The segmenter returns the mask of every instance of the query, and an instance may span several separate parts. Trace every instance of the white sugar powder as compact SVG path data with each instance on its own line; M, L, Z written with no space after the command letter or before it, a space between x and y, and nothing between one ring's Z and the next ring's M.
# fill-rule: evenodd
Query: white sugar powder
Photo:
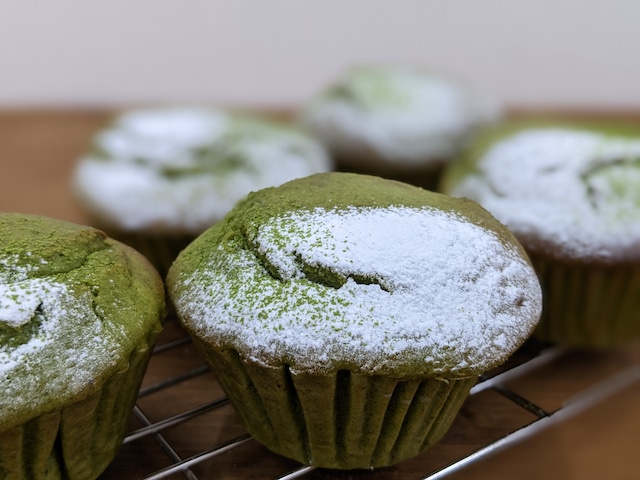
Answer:
M75 173L74 184L78 195L88 210L105 224L124 230L164 231L197 234L223 218L233 206L250 192L330 169L330 160L320 145L301 134L259 123L235 121L225 117L225 121L198 111L170 111L131 113L97 139L104 156L88 156L80 161Z
M455 186L450 193L476 200L504 223L529 247L536 249L542 248L578 258L619 259L640 259L640 141L602 136L594 133L557 129L530 129L503 140L487 152L479 161L475 172Z
M505 245L496 235L452 214L434 209L391 208L300 212L274 218L258 229L255 238L249 238L257 252L242 250L232 253L222 248L212 251L207 264L185 279L175 304L182 316L201 335L220 345L233 345L245 356L273 364L289 364L297 370L322 370L346 364L374 373L402 371L402 364L424 364L427 372L453 375L468 368L477 373L505 358L528 336L537 321L541 306L541 295L535 273L513 247ZM256 253L271 267L270 275Z
M64 284L48 278L25 278L28 268L15 264L17 258L1 258L2 272L0 276L0 327L7 339L0 347L0 424L5 423L19 412L31 411L38 412L57 401L74 395L91 383L119 359L113 344L106 343L102 323L92 309L92 297L90 293L79 295ZM16 281L9 280L12 276L20 279Z
M229 120L226 114L215 110L191 108L168 108L164 109L135 110L118 117L112 127L99 134L96 140L97 147L107 154L122 161L147 163L158 166L165 165L189 165L193 149L204 147L219 137L227 128Z
M45 288L42 284L38 285L35 281L23 281L9 285L0 283L0 321L13 328L17 328L29 322L42 300Z

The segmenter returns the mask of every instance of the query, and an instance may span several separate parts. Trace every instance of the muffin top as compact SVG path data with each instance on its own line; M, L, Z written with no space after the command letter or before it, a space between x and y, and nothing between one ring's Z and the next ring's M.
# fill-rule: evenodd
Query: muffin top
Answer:
M625 127L573 125L544 122L526 122L507 125L487 133L445 174L442 190L453 195L467 197L478 202L510 228L529 251L568 261L591 261L605 263L640 260L640 133Z
M128 368L129 355L137 348L142 348L160 330L164 307L163 285L158 275L143 257L133 250L107 238L97 230L43 217L8 213L0 215L0 392L0 432L39 415L84 398L98 391L106 379L116 372Z
M252 194L218 224L205 232L181 253L168 274L167 287L180 318L189 330L216 348L237 350L245 359L272 366L288 365L294 372L324 373L344 369L371 374L383 374L401 377L437 377L460 378L472 376L503 362L534 328L540 314L541 296L538 281L520 245L506 229L475 203L442 195L381 178L345 173L318 174Z
M110 126L97 134L93 143L93 150L78 163L74 178L74 188L85 208L95 216L101 226L127 231L164 232L197 234L222 218L234 204L252 190L278 185L291 179L330 170L331 164L328 156L320 144L299 131L267 120L212 109L175 107L129 111L116 118Z
M463 85L443 76L417 69L390 67L361 67L350 70L334 84L320 93L306 105L301 114L301 122L311 132L327 145L330 150L343 161L348 161L350 157L365 157L372 167L388 164L409 167L435 167L457 153L471 131L480 124L498 118L499 111L495 103L480 95Z

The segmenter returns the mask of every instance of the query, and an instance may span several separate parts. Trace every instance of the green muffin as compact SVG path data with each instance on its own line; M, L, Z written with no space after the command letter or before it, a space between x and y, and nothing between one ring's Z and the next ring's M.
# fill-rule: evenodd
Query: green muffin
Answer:
M131 412L156 336L160 331L165 307L163 286L158 274L143 256L132 249L108 238L99 230L43 217L7 213L0 215L0 392L0 478L8 480L37 479L58 479L85 480L97 478L114 457L126 432Z
M438 194L395 181L349 173L318 174L253 193L217 225L209 229L182 252L169 271L167 287L179 318L211 365L250 434L273 451L301 462L323 467L345 469L383 467L418 454L444 435L479 374L505 361L534 329L541 307L539 284L525 254L510 232L475 203Z
M340 170L381 176L403 181L433 190L444 166L457 155L479 127L495 121L500 117L500 109L497 103L469 86L449 76L418 68L379 65L351 68L306 103L300 111L300 123L327 147Z
M468 151L445 172L441 190L446 193L469 198L481 204L512 230L527 251L539 276L543 291L544 309L536 334L542 339L574 347L603 348L640 338L640 130L628 125L566 123L550 121L522 121L510 123L484 133Z

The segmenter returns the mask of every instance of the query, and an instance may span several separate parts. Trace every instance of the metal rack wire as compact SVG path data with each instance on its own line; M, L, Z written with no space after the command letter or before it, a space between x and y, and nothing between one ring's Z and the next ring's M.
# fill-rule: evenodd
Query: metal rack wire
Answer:
M563 421L640 380L640 364L632 365L591 385L567 401L558 409L548 411L509 388L507 384L553 362L566 352L561 348L542 345L536 345L498 371L481 378L470 392L470 398L479 395L483 392L492 391L530 414L531 418L508 433L448 463L424 474L416 480L433 480L440 479L525 438L555 423ZM124 440L125 445L132 445L143 439L153 439L170 461L168 465L145 473L144 480L158 480L166 478L184 478L190 480L209 480L210 476L202 477L193 472L193 467L238 448L253 440L249 434L242 433L186 457L180 455L165 436L165 432L173 427L193 420L227 406L229 402L223 395L192 408L156 421L150 419L139 402L146 397L170 388L179 388L184 383L210 373L206 365L199 365L146 386L140 390L138 403L132 412L140 425L133 429ZM273 477L277 480L288 480L306 477L316 467L290 464L286 471ZM159 344L154 351L154 355L190 345L190 339L185 334L179 338Z

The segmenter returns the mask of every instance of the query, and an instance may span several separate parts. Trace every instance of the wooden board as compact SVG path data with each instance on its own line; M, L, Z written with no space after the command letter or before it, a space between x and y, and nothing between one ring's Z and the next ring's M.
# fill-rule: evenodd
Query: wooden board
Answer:
M633 344L599 353L561 351L537 368L503 381L470 397L452 428L440 444L418 457L394 467L372 472L337 472L316 470L299 477L307 479L420 479L534 422L543 427L527 429L523 439L478 460L446 478L476 479L513 478L587 479L592 478L638 479L637 451L640 446L640 382L640 343ZM159 429L168 418L196 409L193 417L152 433L142 431L139 438L128 441L102 479L107 480L144 478L183 459L217 448L239 438L241 443L193 466L190 473L176 473L165 478L230 479L274 479L298 468L296 463L273 454L252 439L246 440L245 431L208 370L189 342L179 343L184 334L175 320L170 319L159 343L169 345L177 339L177 344L153 355L138 404L141 415L132 417L132 432L143 426L142 416ZM69 189L74 164L87 148L91 135L108 119L110 111L40 111L0 112L0 210L40 214L80 223L87 222ZM529 344L529 351L520 352L513 364L535 356L539 346ZM566 402L576 398L586 409L568 407ZM184 374L187 378L165 385L161 383ZM554 421L537 421L540 410ZM175 458L169 455L166 450L174 450Z

